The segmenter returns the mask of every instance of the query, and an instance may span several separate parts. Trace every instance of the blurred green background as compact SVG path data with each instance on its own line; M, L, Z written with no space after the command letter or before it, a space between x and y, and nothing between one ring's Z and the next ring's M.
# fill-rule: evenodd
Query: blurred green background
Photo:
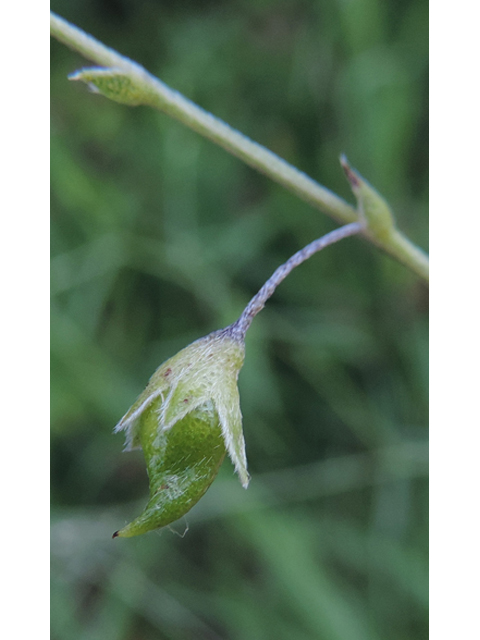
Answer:
M139 513L149 497L142 452L122 453L123 437L111 431L160 363L197 338L232 322L274 269L298 249L336 226L333 221L176 122L147 108L128 108L88 92L84 85L67 82L67 74L89 63L54 40L52 44L51 159L52 189L52 639L57 640L292 640L410 640L427 638L427 289L415 276L365 242L352 237L314 257L288 276L247 334L247 358L239 382L251 481L248 491L242 489L228 460L201 503L171 529L127 540L111 540L111 534ZM197 0L53 0L52 9L141 64L173 87L353 202L337 159L341 152L392 204L401 228L421 247L427 248L427 0Z

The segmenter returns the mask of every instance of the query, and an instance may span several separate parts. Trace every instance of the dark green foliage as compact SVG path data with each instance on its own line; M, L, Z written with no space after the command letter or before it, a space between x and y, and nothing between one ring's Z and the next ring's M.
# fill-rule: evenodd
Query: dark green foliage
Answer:
M83 84L67 82L66 75L90 63L52 41L52 637L56 640L222 639L227 640L407 640L424 639L427 631L427 290L412 273L355 237L329 248L294 271L278 289L247 335L245 364L239 380L251 484L245 492L227 460L211 488L187 516L189 531L183 539L166 530L129 540L111 540L111 533L138 513L146 502L148 482L141 452L122 453L123 436L111 432L159 364L201 336L231 323L275 268L301 247L335 226L330 219L169 118L145 107L130 108L89 93ZM342 153L389 200L401 230L422 247L427 245L427 2L370 0L305 2L289 0L181 2L56 0L51 9L143 65L167 83L353 202L337 158Z

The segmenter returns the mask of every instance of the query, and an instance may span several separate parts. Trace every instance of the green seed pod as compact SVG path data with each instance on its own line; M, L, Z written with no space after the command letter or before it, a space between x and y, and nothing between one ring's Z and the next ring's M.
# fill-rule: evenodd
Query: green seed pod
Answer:
M150 485L150 499L143 513L131 523L116 533L114 537L131 537L166 525L183 516L203 495L215 478L227 451L245 488L248 484L248 478L237 383L237 378L244 359L244 340L229 327L196 341L163 364L153 375L146 389L116 427L116 431L126 430L126 449L143 448Z
M143 513L132 522L113 536L130 537L167 525L181 517L201 498L214 479L225 456L226 451L219 420L212 403L199 407L180 420L168 431L158 431L158 413L163 399L158 398L141 414L140 439L146 462L150 486L150 499Z

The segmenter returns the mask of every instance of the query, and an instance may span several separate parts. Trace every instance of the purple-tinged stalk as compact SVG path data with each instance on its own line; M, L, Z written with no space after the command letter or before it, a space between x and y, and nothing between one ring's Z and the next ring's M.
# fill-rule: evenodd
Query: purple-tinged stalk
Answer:
M273 294L277 287L290 273L295 268L308 259L314 254L328 246L346 237L360 233L363 229L363 225L358 222L354 222L339 228L312 242L297 252L276 270L259 291L250 301L239 318L233 326L244 336L250 326L253 319L264 307L266 302Z

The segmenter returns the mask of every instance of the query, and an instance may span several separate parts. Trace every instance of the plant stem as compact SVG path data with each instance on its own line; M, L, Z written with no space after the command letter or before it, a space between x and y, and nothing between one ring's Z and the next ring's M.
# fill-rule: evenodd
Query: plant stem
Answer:
M370 238L372 242L395 258L400 262L411 269L421 277L428 283L429 279L429 257L425 252L413 243L402 233L394 227L388 240L388 245L379 243L375 238Z
M342 239L362 232L363 228L362 224L358 222L354 222L336 229L320 238L315 240L297 252L278 268L250 301L242 313L240 317L232 326L233 331L241 336L242 340L243 339L253 319L264 307L266 302L272 295L277 287L290 273L293 269L308 259L314 254L332 244L337 242Z
M118 53L55 14L51 12L51 34L67 46L100 65L120 70L132 80L139 89L143 89L144 103L168 114L214 142L241 159L247 164L263 173L288 189L302 199L342 223L349 223L358 220L358 214L355 208L338 196L261 145L253 141L181 95L147 72L143 67ZM374 237L366 228L361 233L369 240L404 264L428 282L428 257L397 229L386 242Z

